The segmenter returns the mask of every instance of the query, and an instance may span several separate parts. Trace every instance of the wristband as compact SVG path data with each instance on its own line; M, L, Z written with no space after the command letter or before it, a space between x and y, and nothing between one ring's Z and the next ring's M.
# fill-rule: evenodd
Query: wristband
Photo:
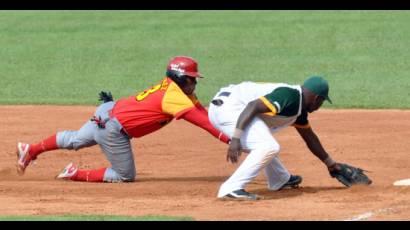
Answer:
M241 139L240 138L243 132L243 130L236 128L232 137L233 138Z
M329 167L337 163L329 156L327 157L329 158L327 158L323 161L326 166Z

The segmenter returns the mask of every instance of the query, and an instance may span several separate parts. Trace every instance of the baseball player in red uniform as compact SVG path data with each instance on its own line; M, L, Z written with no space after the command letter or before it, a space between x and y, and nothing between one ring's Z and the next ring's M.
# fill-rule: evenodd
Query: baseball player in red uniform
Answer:
M17 147L17 170L20 175L24 174L27 166L43 152L59 149L72 149L76 150L98 144L111 164L111 167L91 170L82 170L71 162L56 178L78 181L101 182L127 182L135 180L136 172L130 141L132 137L138 138L153 132L165 126L174 119L184 119L207 131L226 144L230 141L229 137L213 127L209 122L207 110L201 105L194 92L197 82L197 78L201 78L197 63L192 57L178 56L171 59L167 67L166 77L158 84L138 94L117 101L107 100L97 108L92 119L88 121L78 131L65 131L59 132L37 143L31 144L18 142Z

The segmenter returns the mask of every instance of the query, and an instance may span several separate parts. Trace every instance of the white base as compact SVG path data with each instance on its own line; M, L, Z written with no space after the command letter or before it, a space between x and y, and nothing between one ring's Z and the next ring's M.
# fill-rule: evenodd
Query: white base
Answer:
M410 179L402 179L404 180L399 180L394 182L393 185L396 186L410 186Z

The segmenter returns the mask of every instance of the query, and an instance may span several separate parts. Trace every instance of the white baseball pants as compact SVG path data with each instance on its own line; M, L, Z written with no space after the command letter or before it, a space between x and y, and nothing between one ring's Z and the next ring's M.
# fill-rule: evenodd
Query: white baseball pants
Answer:
M220 188L217 196L220 198L235 190L242 189L257 176L262 169L265 169L265 173L267 177L268 190L279 190L289 179L291 175L280 161L278 155L280 149L279 145L273 136L271 131L264 121L256 116L244 131L241 138L241 142L242 148L249 152L247 157L231 176L228 180L223 183ZM208 112L210 121L213 126L230 137L232 136L236 127L237 120L244 108L240 109L229 102L229 97L217 97L225 102L221 105L217 106L211 103Z

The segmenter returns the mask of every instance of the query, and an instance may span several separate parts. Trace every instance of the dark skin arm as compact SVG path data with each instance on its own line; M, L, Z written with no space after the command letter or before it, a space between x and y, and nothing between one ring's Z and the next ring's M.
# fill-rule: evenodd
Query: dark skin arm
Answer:
M310 151L317 157L322 161L323 161L328 158L329 154L326 152L321 144L319 139L317 136L310 127L308 128L296 128L296 129L300 135L307 145ZM330 172L336 169L340 169L338 165L336 164L335 164L327 168Z
M260 99L258 99L248 103L248 104L240 115L237 122L236 127L238 129L244 130L249 124L253 119L255 116L261 113L272 112ZM228 149L227 156L227 161L232 161L230 162L235 163L239 160L238 159L241 154L241 149L240 138L232 138L231 142Z

